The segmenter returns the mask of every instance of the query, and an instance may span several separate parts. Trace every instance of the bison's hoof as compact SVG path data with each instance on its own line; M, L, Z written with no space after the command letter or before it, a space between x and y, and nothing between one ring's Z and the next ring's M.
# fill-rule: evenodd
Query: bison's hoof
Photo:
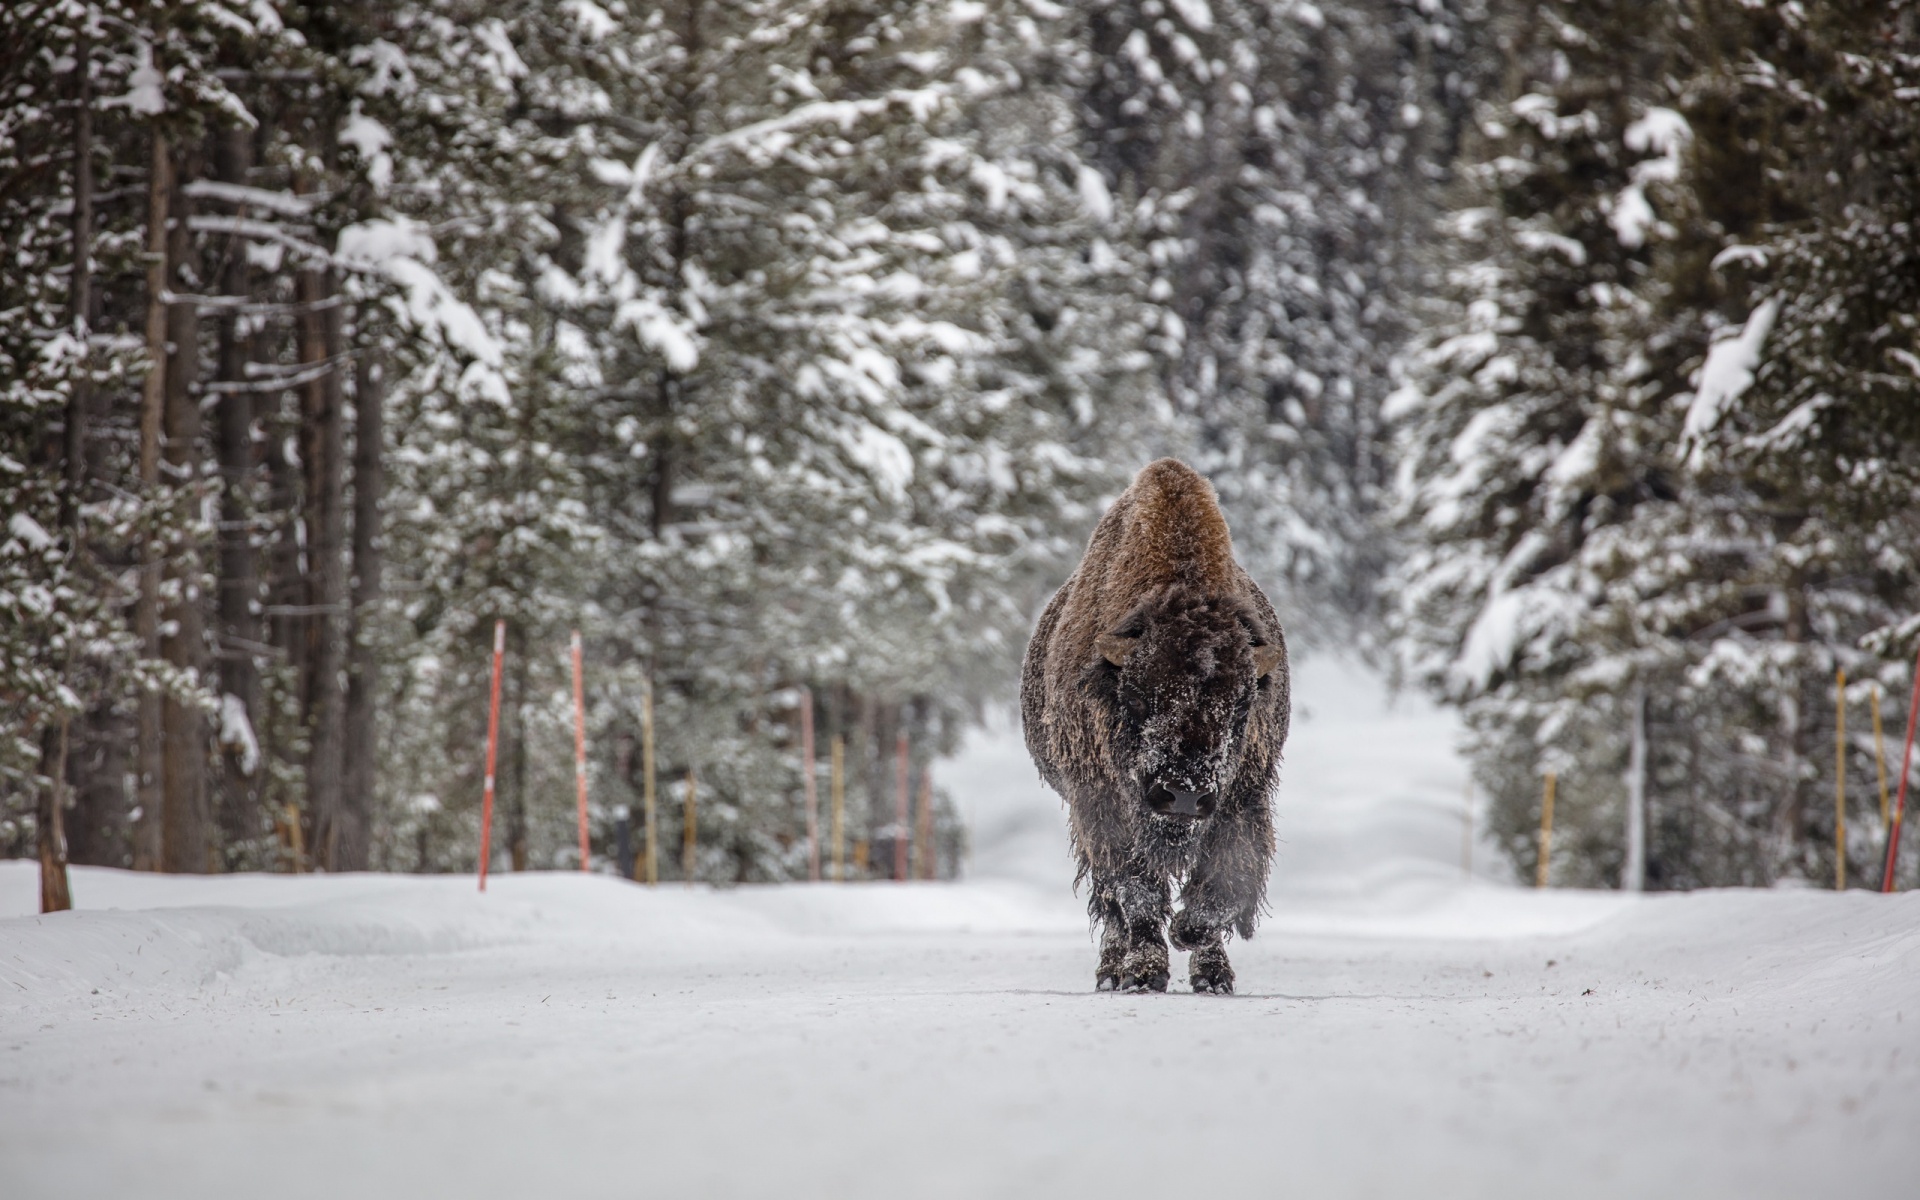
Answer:
M1190 980L1194 993L1231 994L1234 989L1234 973L1223 950L1216 946L1196 951L1190 960Z
M1121 985L1121 978L1116 974L1101 973L1096 976L1096 992L1106 992L1119 990Z
M1166 990L1170 976L1167 952L1163 945L1147 945L1129 952L1122 965L1118 989L1131 992L1150 991L1162 992Z
M1169 973L1165 971L1141 977L1131 975L1123 976L1118 982L1118 990L1125 992L1165 992L1169 983Z

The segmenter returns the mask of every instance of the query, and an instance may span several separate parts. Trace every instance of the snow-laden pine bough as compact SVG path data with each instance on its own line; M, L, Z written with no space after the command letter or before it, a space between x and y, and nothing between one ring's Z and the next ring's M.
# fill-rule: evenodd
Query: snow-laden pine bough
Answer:
M1021 687L1025 739L1042 776L1068 803L1078 883L1090 883L1089 910L1102 932L1096 988L1164 991L1169 979L1168 939L1191 954L1190 977L1194 991L1231 992L1234 978L1223 944L1229 931L1250 938L1261 910L1274 843L1270 803L1289 723L1289 675L1282 629L1267 598L1234 559L1228 528L1208 481L1179 461L1165 458L1146 467L1098 523L1079 567L1046 607L1027 650ZM1176 882L1181 909L1170 913Z

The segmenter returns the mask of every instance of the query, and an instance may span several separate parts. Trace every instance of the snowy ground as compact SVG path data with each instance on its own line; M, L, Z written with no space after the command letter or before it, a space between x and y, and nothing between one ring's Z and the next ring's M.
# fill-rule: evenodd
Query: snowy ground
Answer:
M1092 994L1093 955L1082 912L1067 892L1063 827L1008 730L988 734L945 773L976 821L975 879L965 884L688 891L553 874L497 878L483 899L468 879L364 876L183 879L78 871L79 913L35 918L32 865L0 862L0 1056L0 1190L7 1196L1113 1196L1711 1196L1910 1195L1920 1170L1912 1113L1920 1072L1920 896L1724 892L1637 900L1597 893L1535 893L1460 874L1462 776L1446 719L1410 702L1388 710L1376 683L1325 659L1305 666L1281 799L1284 842L1270 919L1254 942L1233 944L1240 996Z

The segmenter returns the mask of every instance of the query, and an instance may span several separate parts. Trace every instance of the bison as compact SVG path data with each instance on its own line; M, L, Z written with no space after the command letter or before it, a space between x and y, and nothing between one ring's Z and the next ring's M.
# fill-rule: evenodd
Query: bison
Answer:
M1269 804L1290 718L1288 662L1282 630L1270 602L1234 558L1228 527L1209 482L1177 459L1161 459L1144 468L1096 526L1078 568L1043 611L1025 655L1021 707L1027 746L1043 778L1068 804L1078 887L1089 883L1089 914L1101 932L1097 990L1165 991L1169 978L1168 943L1191 952L1189 977L1195 992L1231 993L1235 978L1223 944L1229 930L1250 938L1261 910L1275 841ZM1174 882L1179 881L1180 912L1170 913Z

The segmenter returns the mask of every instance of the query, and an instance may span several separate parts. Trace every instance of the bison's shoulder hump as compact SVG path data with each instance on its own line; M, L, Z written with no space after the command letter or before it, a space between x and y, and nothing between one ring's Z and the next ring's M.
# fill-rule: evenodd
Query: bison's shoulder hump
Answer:
M1182 462L1169 458L1155 461L1139 473L1123 500L1128 500L1118 562L1124 584L1136 595L1174 583L1183 583L1208 593L1223 594L1238 589L1230 532L1214 491L1206 479Z

